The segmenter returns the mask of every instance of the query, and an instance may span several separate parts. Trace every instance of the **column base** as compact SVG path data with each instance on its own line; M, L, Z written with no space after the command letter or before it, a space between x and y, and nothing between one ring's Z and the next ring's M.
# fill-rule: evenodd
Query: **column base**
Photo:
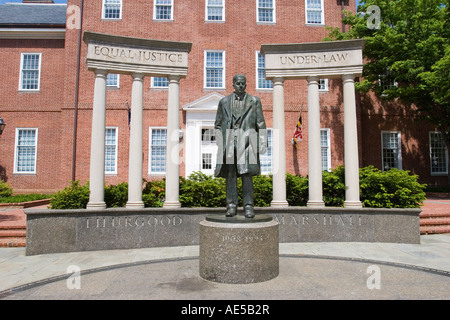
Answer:
M344 207L347 208L362 208L362 202L360 201L344 201Z
M181 203L178 201L165 201L163 205L163 208L179 208L181 207Z
M279 200L273 200L270 205L272 207L288 207L289 205L287 201Z
M307 203L307 207L314 207L318 208L325 207L325 203L322 201L316 201L312 200L314 201L308 201Z
M89 202L87 205L86 209L91 210L107 209L106 208L106 203L104 202Z
M143 208L145 207L143 201L128 201L126 205L126 208L129 209Z

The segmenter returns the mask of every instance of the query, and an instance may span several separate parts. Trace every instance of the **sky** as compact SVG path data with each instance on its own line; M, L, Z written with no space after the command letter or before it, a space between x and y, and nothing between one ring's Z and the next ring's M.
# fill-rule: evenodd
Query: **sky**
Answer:
M0 4L15 2L16 3L20 3L23 1L21 0L0 0ZM54 0L55 3L67 3L67 0ZM356 7L358 4L358 2L362 2L362 0L356 0Z

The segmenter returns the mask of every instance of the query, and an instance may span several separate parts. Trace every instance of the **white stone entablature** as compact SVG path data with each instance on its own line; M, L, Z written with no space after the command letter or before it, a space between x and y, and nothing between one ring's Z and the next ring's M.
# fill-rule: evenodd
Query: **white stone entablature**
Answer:
M102 69L110 72L127 74L138 73L154 76L163 76L174 75L182 78L186 77L188 68L188 55L193 44L185 42L176 42L108 35L94 32L84 32L83 40L88 46L86 63L89 70Z
M265 57L265 73L267 79L273 79L277 77L282 77L287 80L292 79L306 78L310 76L317 76L325 78L339 77L344 74L352 74L356 76L361 76L363 65L362 51L364 46L364 40L348 40L344 41L336 41L313 43L289 44L282 44L278 45L270 44L261 46L261 52Z

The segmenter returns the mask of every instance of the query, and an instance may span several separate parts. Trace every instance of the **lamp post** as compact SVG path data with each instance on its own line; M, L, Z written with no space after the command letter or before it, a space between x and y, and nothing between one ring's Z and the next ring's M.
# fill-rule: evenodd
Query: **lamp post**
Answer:
M2 118L0 118L0 135L1 135L6 125Z

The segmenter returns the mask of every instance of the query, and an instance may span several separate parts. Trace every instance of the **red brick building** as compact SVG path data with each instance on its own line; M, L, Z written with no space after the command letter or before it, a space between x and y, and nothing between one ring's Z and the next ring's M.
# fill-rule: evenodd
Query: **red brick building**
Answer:
M185 177L196 170L211 174L214 167L215 141L211 134L218 99L232 92L232 76L237 73L247 74L247 92L261 98L268 128L272 128L272 83L263 80L264 59L259 53L262 44L317 42L328 36L324 26L341 27L341 9L355 11L355 0L257 0L236 2L228 0L68 0L67 5L54 4L50 1L25 1L21 4L0 5L0 71L3 79L0 89L0 116L7 125L0 139L0 177L18 193L33 192L54 192L67 186L71 180L89 181L89 170L94 78L93 72L87 70L85 63L87 48L81 37L84 31L150 39L191 42L188 76L180 81L180 125L182 129L180 174ZM357 95L357 105L360 166L373 165L381 169L396 167L419 175L421 182L433 185L447 184L448 152L439 135L429 123L415 121L414 111L370 94L366 96ZM128 180L129 117L132 78L108 74L106 129L106 184L115 184ZM145 77L144 82L144 118L143 179L164 178L167 105L167 89L165 79ZM285 81L286 164L288 173L308 175L307 81ZM323 79L320 92L322 148L322 166L327 170L343 164L343 120L342 79ZM300 115L303 121L303 139L295 148L291 140ZM271 158L269 154L263 158L263 172L270 172Z

